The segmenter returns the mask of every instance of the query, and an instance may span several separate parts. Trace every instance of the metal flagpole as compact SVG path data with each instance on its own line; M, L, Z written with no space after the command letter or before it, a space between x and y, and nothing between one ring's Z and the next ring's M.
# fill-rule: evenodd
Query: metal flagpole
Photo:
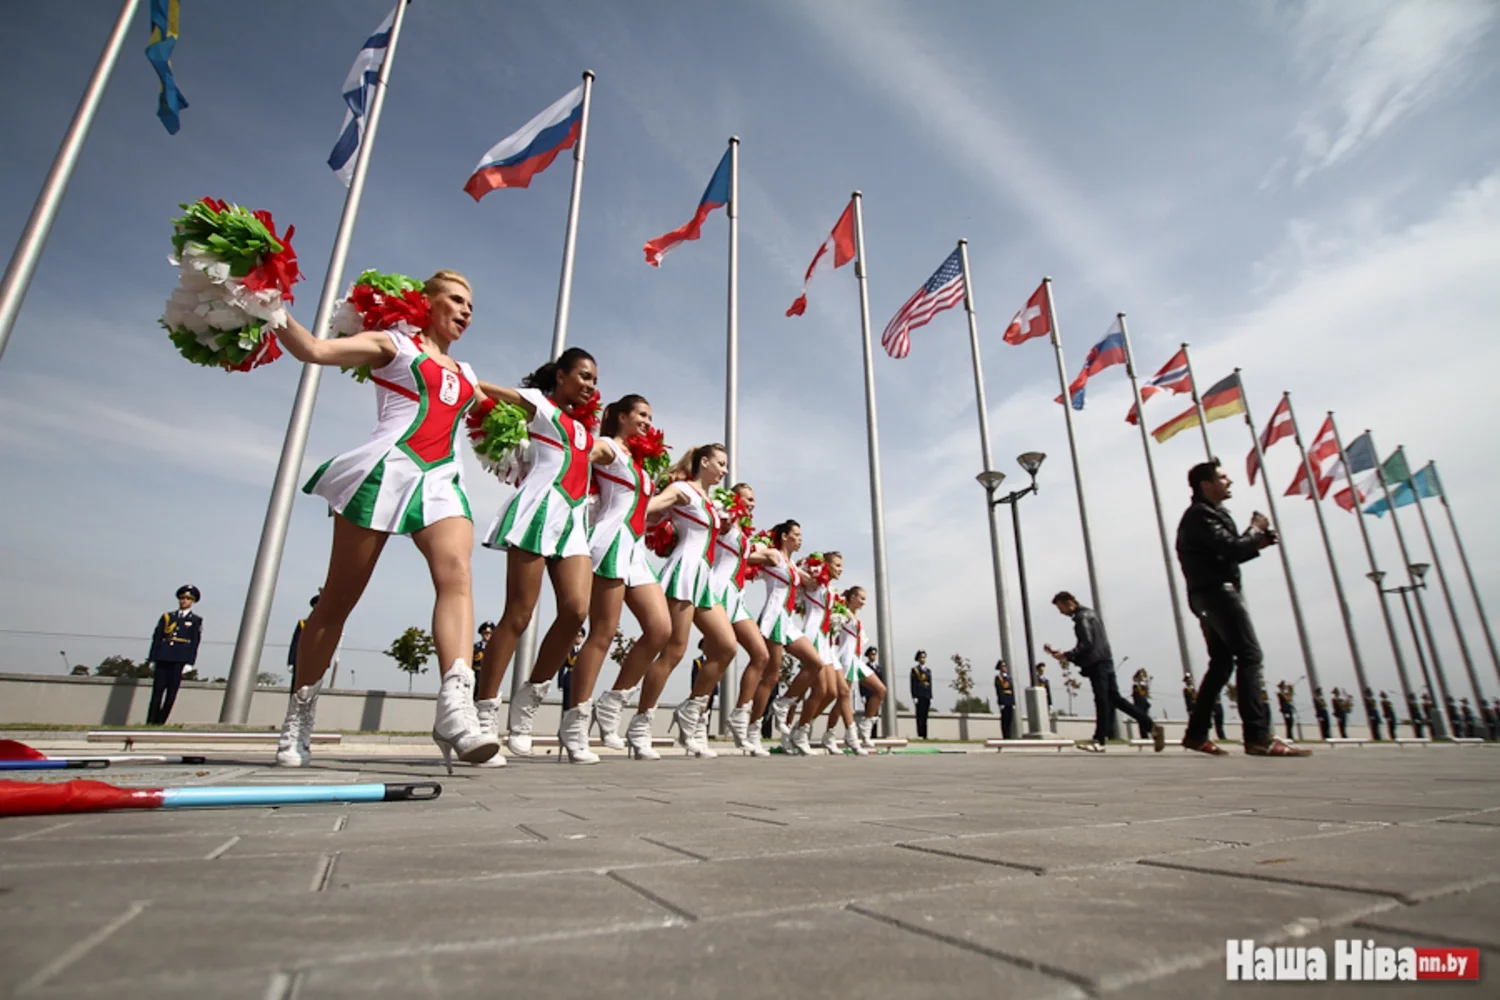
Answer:
M1061 346L1050 277L1043 277L1051 338L1055 355L1074 476L1079 515L1094 611L1102 617L1103 613L1086 506L1085 493L1075 435L1067 374Z
M1460 536L1456 524L1447 496L1437 472L1435 462L1429 462L1429 469L1438 483L1439 497L1448 519L1455 543L1471 592L1496 670L1500 675L1500 653L1497 653L1496 643Z
M966 238L958 241L965 289L965 305L968 321L984 473L993 472L987 407L977 326L977 314L969 265ZM994 506L990 504L992 490L986 492L986 516L989 527L993 575L994 576L1002 657L1015 675L1015 661L1012 655L1010 622L1008 612L1008 602L999 529L994 516ZM891 700L894 700L894 670L890 679ZM1027 663L1027 673L1031 672L1032 664ZM893 651L887 651L887 656L892 655Z
M1140 417L1137 422L1141 435L1168 585L1181 662L1185 673L1191 674L1192 669L1188 643L1174 565L1172 547L1162 509L1160 494L1144 418ZM1138 378L1124 312L1117 314L1125 348L1127 372L1130 382L1138 416L1142 414ZM1071 402L1065 396L1065 405Z
M1399 680L1408 706L1416 702L1409 679L1394 620L1389 609L1386 592L1382 586L1383 573L1378 567L1362 509L1359 493L1354 481L1349 460L1334 420L1334 414L1329 410L1328 418L1332 427L1346 481L1354 501L1354 511L1370 566L1370 578L1375 585L1392 650Z
M590 69L582 73L583 87L579 136L573 150L574 164L557 302L550 358L555 361L565 350L570 310L577 231L590 115L592 86L595 75ZM539 617L534 613L518 640L511 667L510 693L513 701L535 660L539 627Z
M1431 724L1434 738L1443 738L1448 735L1444 709L1449 696L1446 678L1441 662L1441 658L1421 594L1423 586L1412 568L1413 564L1404 537L1382 463L1377 470L1377 475L1398 542L1411 592L1416 604L1434 673L1437 675L1440 692L1434 693L1428 683L1428 694L1436 699L1437 693L1443 695L1444 705L1435 705ZM1372 450L1374 446L1372 432L1367 428L1364 433L1369 436Z
M1207 417L1199 393L1197 380L1193 372L1188 343L1182 343L1181 345L1189 377L1191 398L1198 414L1200 431L1204 444L1206 457L1210 462L1215 458L1210 442L1207 429Z
M867 420L867 438L875 578L874 585L877 621L877 642L886 666L887 695L881 709L883 731L888 738L897 736L898 721L896 708L894 647L886 556L886 549L874 371L867 283L868 279L862 217L862 193L857 191L852 193L856 246L856 275L860 299L862 342Z
M740 139L732 135L729 139L730 169L729 201L726 207L728 219L728 263L725 428L724 443L728 452L727 487L738 482L738 263L738 168ZM739 685L736 677L738 661L738 650L721 678L719 688L719 726L721 735L729 732L729 716L738 697Z
M322 367L311 363L304 365L276 473L239 628L219 722L242 724L247 720L257 676L300 470L308 439ZM409 0L402 0L396 7L386 49L369 104L363 132L311 332L316 339L327 339L332 314L340 296L344 270L363 191L365 177L379 124L392 65Z
M1284 394L1293 431L1294 440L1298 448L1311 493L1310 499L1314 507L1327 558L1359 688L1361 705L1365 704L1366 692L1374 693L1369 686L1350 611L1332 547L1321 503L1321 496L1318 489L1318 480L1312 467L1293 410L1289 391ZM1266 485L1270 490L1268 471L1262 467L1262 474L1268 477Z
M1240 382L1239 387L1244 410L1245 421L1252 439L1254 451L1262 472L1270 522L1280 539L1276 546L1282 563L1296 628L1309 682L1315 691L1322 686L1316 670L1314 658L1293 576L1284 536L1281 535L1273 491L1258 432L1249 408L1248 396L1238 367L1233 372Z
M1413 478L1408 478L1407 484L1413 495L1440 584L1455 632L1462 658L1477 702L1482 704L1484 696L1480 686L1468 645L1456 608L1443 565L1422 502L1421 494ZM1405 461L1404 447L1398 445L1398 452ZM1410 472L1409 464L1406 468Z
M131 21L139 5L139 0L123 0L119 14L35 203L0 285L0 357L4 353L54 221L120 53Z

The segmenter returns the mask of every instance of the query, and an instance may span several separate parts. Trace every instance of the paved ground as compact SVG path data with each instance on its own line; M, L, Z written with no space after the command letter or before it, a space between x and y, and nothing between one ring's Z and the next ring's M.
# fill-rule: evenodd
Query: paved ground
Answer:
M1209 759L1183 753L887 755L876 759L666 759L650 765L612 757L594 768L559 766L550 757L445 778L438 802L0 819L0 995L73 998L574 997L1119 997L1500 995L1500 751L1490 747L1327 750L1308 761ZM1225 938L1327 946L1341 936L1390 945L1477 945L1485 983L1457 984L1259 986L1225 982ZM320 768L290 774L265 767L267 756L198 768L133 766L99 773L120 784L221 784L425 780L441 774L429 750L350 747L320 754Z

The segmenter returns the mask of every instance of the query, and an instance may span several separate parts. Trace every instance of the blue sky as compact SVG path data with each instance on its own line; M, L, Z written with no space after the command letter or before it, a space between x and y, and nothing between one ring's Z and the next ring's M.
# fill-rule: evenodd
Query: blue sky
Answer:
M644 265L641 244L687 220L730 134L741 135L741 476L757 485L764 522L796 516L813 548L842 548L849 582L868 582L871 564L857 301L852 268L817 277L806 317L785 319L805 266L855 188L863 189L874 333L963 237L969 239L997 466L1019 479L1015 453L1046 451L1039 496L1025 501L1027 557L1039 644L1071 634L1044 599L1057 589L1088 590L1053 359L1044 340L1010 348L999 335L1044 273L1052 275L1070 377L1118 311L1127 311L1140 368L1149 375L1187 340L1204 385L1240 365L1259 420L1290 389L1308 439L1331 408L1348 438L1371 426L1381 448L1439 460L1483 593L1500 602L1500 532L1485 511L1500 483L1490 431L1500 407L1482 387L1500 362L1492 332L1500 306L1500 84L1495 69L1500 9L1485 2L999 5L779 0L731 5L415 2L401 41L348 270L463 271L475 282L476 320L458 351L488 379L511 382L545 358L551 330L571 162L475 205L460 188L485 150L574 85L585 67L597 73L569 339L597 354L605 397L644 392L675 448L722 438L725 224L721 213L656 271ZM175 137L157 123L144 9L112 81L0 371L0 504L0 662L5 670L54 671L115 652L144 656L150 624L184 581L204 589L205 675L225 673L298 371L290 358L245 377L191 367L155 324L176 277L165 256L176 203L208 194L264 209L297 226L300 318L311 321L345 192L324 164L341 122L340 84L360 43L390 8L386 0L310 4L271 0L251 19L233 6L185 3L176 75L191 104ZM953 652L970 657L985 682L998 650L964 314L953 310L916 333L910 359L877 358L897 666L928 649L945 688ZM1077 426L1107 624L1118 656L1150 669L1172 715L1181 716L1175 642L1137 431L1123 422L1129 387L1118 367L1095 381ZM18 235L117 9L111 0L75 0L67 33L31 5L12 17L12 31L38 40L0 65L9 153L0 165L0 232ZM378 649L430 612L430 585L412 547L393 543L348 628L346 665L359 686L406 686ZM1312 510L1287 498L1280 514L1325 686L1352 684L1353 675ZM298 499L269 636L283 644L326 566L329 519L314 499ZM1373 682L1394 692L1395 675L1354 523L1330 508L1330 526ZM1280 565L1268 557L1245 570L1272 682L1303 675ZM370 392L332 371L324 377L306 467L361 441L372 420ZM1482 684L1498 687L1445 522L1433 523ZM1170 522L1185 504L1184 470L1202 454L1195 434L1153 447ZM495 618L503 601L503 558L475 552L477 616ZM1240 420L1212 424L1213 446L1240 480L1249 436ZM1468 688L1437 590L1427 595L1452 685ZM470 466L481 530L505 497ZM1273 484L1289 483L1298 460L1289 441L1267 456ZM1383 566L1399 565L1388 519L1370 524ZM1243 521L1265 498L1242 484L1230 506ZM1179 411L1172 399L1147 407L1151 426ZM1410 540L1425 553L1414 512L1402 511ZM1018 658L1021 612L1011 585Z

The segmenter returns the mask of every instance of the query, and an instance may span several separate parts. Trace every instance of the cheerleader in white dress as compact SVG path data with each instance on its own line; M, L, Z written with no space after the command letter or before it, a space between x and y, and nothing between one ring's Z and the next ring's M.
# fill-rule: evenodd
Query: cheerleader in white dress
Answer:
M780 666L784 650L792 654L800 663L799 673L787 690L788 697L779 699L774 704L778 728L783 732L783 748L792 753L809 755L812 751L809 735L816 711L793 729L787 729L787 713L802 692L809 692L809 702L821 702L821 682L827 663L814 641L803 632L797 611L799 591L807 582L792 557L802 544L801 526L796 521L788 520L772 528L766 563L760 567L760 574L766 583L765 601L758 622L768 646L769 664ZM780 672L773 667L763 672L758 702L764 706Z
M326 581L301 633L289 707L275 757L279 766L307 766L318 693L348 618L368 582L389 535L408 534L428 563L436 592L432 625L442 677L432 735L451 771L451 756L476 764L495 756L499 741L482 730L473 703L474 674L467 661L473 625L470 563L473 529L456 442L465 412L486 399L468 365L454 361L448 350L462 336L472 317L471 290L467 280L453 271L438 271L422 289L430 305L428 324L414 337L393 331L365 331L349 337L318 340L291 317L277 336L290 353L303 363L371 368L377 403L377 424L365 445L322 464L303 489L326 500L333 511L333 544Z
M717 520L708 492L723 479L727 465L727 453L721 444L696 447L673 466L671 484L650 502L649 518L670 517L677 539L660 574L672 621L671 637L645 674L636 717L631 721L630 734L644 734L649 741L652 714L671 673L686 653L691 628L696 625L703 638L704 662L689 696L674 712L673 723L678 729L678 742L689 754L700 757L715 757L698 725L710 696L736 651L735 635L725 610L714 602L709 578ZM629 746L634 756L650 758L649 745L640 746L632 735Z
M823 667L817 675L799 676L788 689L788 697L794 700L804 689L808 694L803 701L800 723L793 732L800 728L809 741L815 721L836 702L838 693L838 672L835 637L831 615L834 594L833 581L838 579L842 571L842 555L831 551L809 556L799 567L803 578L805 614L801 629L812 641ZM838 753L836 743L825 737L821 745L827 753Z
M845 746L857 755L865 755L872 747L871 733L881 703L885 695L884 684L863 659L866 645L863 626L857 615L866 602L864 588L856 586L848 589L842 596L842 614L836 615L834 621L834 634L837 640L836 655L839 670L838 697L828 717L828 734L832 734L836 718L841 718L845 726ZM856 685L869 692L866 698L865 714L856 721L853 712L852 693ZM824 746L830 741L825 735Z
M765 669L771 661L758 622L748 609L744 596L744 589L750 568L763 565L771 559L763 547L751 545L749 521L755 508L755 492L749 484L739 483L731 488L739 510L721 512L723 523L714 543L714 561L710 571L710 582L715 602L725 610L738 642L748 655L749 661L742 675L736 704L729 716L729 727L736 746L747 754L759 757L771 756L761 744L759 717L755 703ZM700 720L700 730L706 722Z
M581 348L570 348L526 377L518 390L481 382L481 389L492 398L524 409L532 451L530 468L487 539L486 547L507 549L507 583L505 607L486 651L485 668L479 680L476 705L485 731L498 734L501 684L521 635L529 623L539 597L544 570L550 578L556 601L556 615L537 652L537 664L563 664L588 613L592 576L586 513L592 478L593 433L571 413L594 399L598 374L593 357ZM551 682L523 683L510 707L508 745L513 754L530 755L532 722Z

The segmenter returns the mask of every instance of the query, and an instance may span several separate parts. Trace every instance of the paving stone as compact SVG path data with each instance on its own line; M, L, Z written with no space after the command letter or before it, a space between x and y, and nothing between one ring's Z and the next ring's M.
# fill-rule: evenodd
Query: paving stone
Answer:
M1466 812L1465 810L1442 806L1377 804L1350 802L1326 802L1315 804L1285 804L1259 809L1258 814L1273 818L1310 819L1362 823L1380 823L1389 824L1428 821Z
M653 864L678 864L686 860L680 853L642 840L585 837L581 839L499 844L433 845L424 849L411 847L367 847L340 852L334 879L339 887L397 884L410 880L477 879L513 875L527 875L542 871L593 870Z
M19 842L0 843L0 881L8 869L50 865L67 865L107 856L112 862L135 861L157 861L168 862L183 858L201 858L218 849L233 835L218 834L163 834L154 837L98 838L85 839L35 838Z
M913 842L907 845L910 849L1044 873L1115 864L1155 856L1192 855L1221 847L1206 840L1174 835L1149 826L1119 825L963 837L939 841Z
M319 868L321 855L313 851L306 854L284 854L272 858L203 860L196 857L165 861L95 861L66 865L50 865L0 869L0 899L86 900L109 905L132 899L225 899L307 892Z
M1421 902L1413 906L1384 911L1361 922L1360 926L1382 931L1418 933L1454 943L1489 948L1500 954L1500 885L1490 884Z
M1203 818L1189 818L1135 825L1153 827L1168 835L1183 836L1212 841L1253 845L1330 833L1349 832L1360 829L1361 825L1318 820L1271 818L1255 815L1236 814Z

